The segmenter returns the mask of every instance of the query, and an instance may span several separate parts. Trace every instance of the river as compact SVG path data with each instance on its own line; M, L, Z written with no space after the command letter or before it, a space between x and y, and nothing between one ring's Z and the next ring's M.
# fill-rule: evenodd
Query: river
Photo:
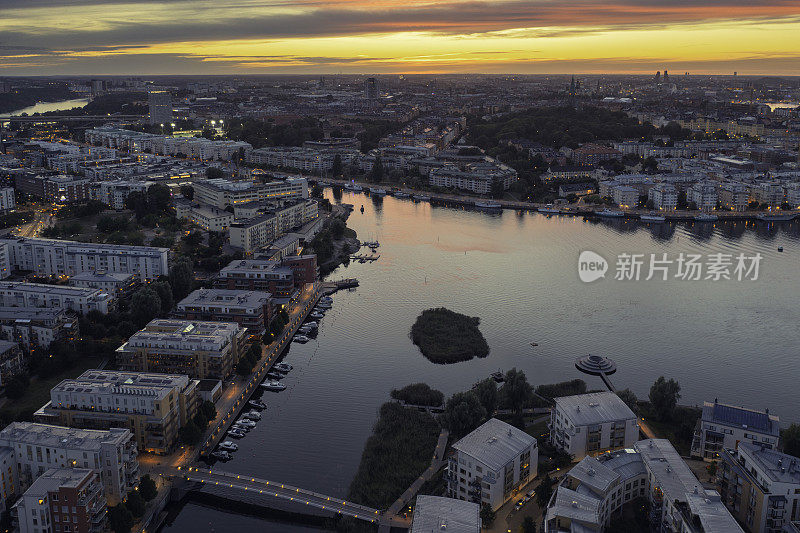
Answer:
M380 258L376 263L353 263L334 272L328 279L355 277L361 281L357 291L336 293L333 308L322 321L318 338L304 345L292 344L286 360L295 368L286 378L287 391L263 396L269 407L257 427L241 440L234 459L218 468L290 484L336 496L345 496L379 408L393 388L422 380L448 394L464 389L498 369L521 368L534 385L582 377L593 388L603 388L601 380L580 374L573 366L575 358L593 352L614 358L619 370L611 379L620 388L630 387L639 397L646 397L651 383L661 375L677 378L682 387L681 404L695 404L718 397L721 401L769 409L786 420L796 420L796 384L799 373L797 283L800 222L778 224L743 222L643 225L633 221L590 222L583 219L506 211L495 213L440 207L387 197L377 204L364 195L345 192L341 201L357 206L348 222L362 240L380 240ZM627 281L614 280L616 256L625 252L646 254L740 254L762 256L757 280L684 281L679 279ZM479 318L492 353L486 358L453 365L435 365L426 360L408 338L410 327L421 310L439 305ZM190 502L165 531L180 531L233 520L226 512ZM611 263L605 279L583 284L578 278L578 255L587 249L598 253ZM305 528L236 515L236 528L241 531L309 531Z
M77 99L72 99L55 102L39 102L34 105L30 106L8 113L10 115L20 115L24 113L31 115L39 113L68 110L72 109L85 107L89 102L89 98L79 98Z

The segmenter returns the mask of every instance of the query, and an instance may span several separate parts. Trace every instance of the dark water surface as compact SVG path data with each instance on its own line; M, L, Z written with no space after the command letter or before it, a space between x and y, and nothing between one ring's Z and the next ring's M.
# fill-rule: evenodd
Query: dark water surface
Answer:
M619 370L612 378L618 388L630 387L639 397L646 397L651 383L660 375L677 378L682 387L682 404L695 404L718 397L721 401L769 409L787 421L797 421L797 384L800 374L799 293L800 223L769 224L758 222L648 226L622 220L591 222L576 218L507 211L495 213L438 207L387 197L377 204L364 195L345 192L341 201L357 206L348 222L362 240L379 240L381 257L376 263L353 263L334 272L328 279L355 277L361 281L357 291L337 293L316 339L304 345L293 344L286 360L294 365L284 393L263 395L269 406L257 427L241 440L234 460L223 465L225 470L278 481L341 497L345 496L378 410L393 388L422 380L448 394L464 389L498 369L521 368L534 385L583 377L592 389L603 387L599 379L577 373L574 358L593 352L614 358ZM676 258L679 253L763 255L757 281L614 280L614 263L619 253L645 253L644 278L650 253ZM446 366L431 364L420 354L407 335L419 312L438 305L479 318L491 351L487 358ZM184 531L230 520L238 531L311 531L255 518L230 515L212 508L188 504L167 531ZM587 285L578 279L578 255L585 250L596 251L611 262L606 278Z

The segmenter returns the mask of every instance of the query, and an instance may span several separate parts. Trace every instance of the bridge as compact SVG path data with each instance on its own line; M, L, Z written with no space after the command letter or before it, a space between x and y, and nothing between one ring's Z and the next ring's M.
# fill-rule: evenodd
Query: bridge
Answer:
M208 470L195 467L190 467L180 473L186 481L198 482L210 486L217 486L260 494L271 497L275 497L339 514L374 523L380 522L382 517L379 510L339 499L289 485L251 477L243 476L219 470Z

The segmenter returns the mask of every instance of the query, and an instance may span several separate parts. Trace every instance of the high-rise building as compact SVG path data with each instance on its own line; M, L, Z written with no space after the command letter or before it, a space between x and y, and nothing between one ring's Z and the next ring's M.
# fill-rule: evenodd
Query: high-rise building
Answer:
M149 115L150 124L167 124L171 122L172 118L172 104L170 91L164 90L151 90L148 95Z
M364 92L365 98L369 100L377 100L379 96L378 84L376 79L372 77L365 79Z

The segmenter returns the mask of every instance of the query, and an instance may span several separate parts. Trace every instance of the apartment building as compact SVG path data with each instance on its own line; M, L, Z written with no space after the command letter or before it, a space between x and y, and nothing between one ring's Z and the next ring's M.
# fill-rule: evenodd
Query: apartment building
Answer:
M639 194L638 190L630 186L624 185L616 185L611 189L611 194L615 204L623 208L635 208L638 204L639 198Z
M16 206L15 199L15 191L13 187L0 187L0 213L6 213L13 210Z
M715 460L724 448L736 449L740 443L747 442L777 449L779 444L780 434L780 421L778 416L770 414L768 410L761 411L738 406L720 403L715 398L714 402L704 402L701 418L698 422L693 439L691 451L692 456L700 457L707 460Z
M229 206L234 206L255 201L262 202L270 200L308 198L308 185L305 178L287 178L283 180L277 180L259 184L249 181L230 181L223 179L212 179L193 182L195 201L223 209Z
M224 379L232 373L237 362L244 351L248 336L247 330L234 323L226 322L205 322L189 320L154 319L116 350L116 364L123 371L151 372L186 375L195 379Z
M606 450L632 446L638 440L639 432L636 416L626 404L613 392L599 392L554 398L555 406L551 412L550 431L550 439L552 445L577 459L581 459L588 455L595 455Z
M48 203L54 203L59 204L85 201L90 199L90 183L88 179L64 175L42 175L18 174L15 179L15 188L21 192L43 200Z
M257 259L247 259L245 260L234 260L221 270L214 281L215 287L231 290L266 291L279 298L290 296L295 289L295 277L292 269L286 266L281 266L280 262L276 261Z
M264 334L272 318L272 298L270 293L261 291L250 291L219 289L199 289L194 291L178 303L173 314L176 318L191 320L234 322L248 329L248 335L259 335Z
M666 211L676 210L677 206L678 191L675 186L669 183L659 183L648 190L648 199L652 200L654 208L659 210Z
M577 148L572 151L572 158L576 164L584 166L593 166L605 161L620 158L622 153L613 148L592 143L586 143Z
M14 492L20 494L50 468L88 468L99 473L105 495L115 500L122 500L137 483L139 478L139 469L136 444L129 429L113 428L105 431L80 429L28 422L13 422L0 432L0 451L10 450L16 461L12 466L13 474Z
M800 459L780 452L760 444L741 442L737 449L724 448L721 453L716 479L718 489L723 501L731 513L752 533L784 533L784 527L795 521L800 520Z
M687 189L687 203L694 203L699 210L704 211L712 211L716 209L718 199L716 183L708 181L699 181Z
M234 214L228 211L211 206L206 206L194 205L188 212L185 218L189 220L194 224L207 231L211 231L222 232L229 228L234 221Z
M138 276L128 273L123 273L99 271L86 271L72 276L69 280L69 285L75 287L100 289L115 298L122 295L131 293L140 284Z
M800 208L800 183L793 183L785 186L784 190L785 192L785 202L788 203L791 209L796 209Z
M198 381L183 375L102 370L88 370L77 378L64 380L51 389L50 401L33 414L37 422L89 429L108 429L115 427L131 429L139 451L158 454L166 454L172 451L177 443L178 431L196 414L199 403Z
M94 272L98 271L135 274L143 281L155 279L162 275L168 275L169 269L168 258L169 248L125 245L81 243L73 241L37 238L0 238L0 243L7 243L10 266L14 270L30 271L41 276L71 276L84 272Z
M725 183L720 185L718 192L718 200L721 206L736 212L746 211L749 204L749 193L745 184L733 183Z
M475 503L452 498L423 495L419 495L416 499L411 525L410 533L428 533L445 531L460 533L481 533L480 506Z
M112 299L110 295L98 289L71 287L67 286L3 281L0 285L0 307L51 308L71 310L81 314L85 314L94 310L104 314L108 312L111 306Z
M97 472L87 468L51 468L46 471L35 481L15 504L12 510L19 533L102 533L107 525L107 502L103 494L103 485Z
M538 445L535 438L513 426L497 419L492 418L453 445L454 453L449 460L446 476L449 497L491 506L495 510L501 506L537 475L538 459Z
M429 175L429 185L438 187L468 190L480 194L487 194L491 192L493 183L499 183L505 191L517 180L517 172L512 168L498 162L480 161L459 166L448 165L432 170Z
M85 131L85 139L87 143L134 152L145 152L163 155L180 156L202 160L230 160L242 153L247 154L252 148L251 144L241 141L218 140L190 137L175 137L163 135L143 133L114 127L102 126Z
M129 194L133 192L145 192L154 182L146 181L112 180L114 181L101 181L95 185L94 194L94 198L116 210L121 210L125 208L125 202Z
M0 279L5 279L11 275L11 266L9 254L9 248L8 243L0 241Z
M308 172L322 172L332 170L337 155L343 165L348 165L358 161L362 154L358 149L344 148L324 148L290 147L278 146L280 147L266 147L252 150L248 156L248 160L253 163L283 168L300 170Z
M5 340L0 340L0 387L5 387L7 383L17 376L23 373L26 368L25 359L18 343Z
M682 533L743 533L742 529L725 507L717 491L705 489L668 440L662 439L638 441L631 447L594 457L586 457L565 475L548 503L544 518L545 533L580 532L604 532L611 518L627 503L637 498L647 498L650 504L651 525L655 531Z
M242 249L247 255L270 244L279 237L304 224L318 218L317 204L315 200L306 201L286 202L282 206L273 208L253 218L236 222L230 225L230 242L231 246Z
M770 207L780 207L784 201L785 191L783 186L778 182L767 182L755 184L750 186L750 196L752 200L760 204L769 206Z
M46 348L55 340L76 338L78 333L78 320L75 314L63 308L5 307L0 307L0 338L20 344L25 350L30 351L36 347Z

